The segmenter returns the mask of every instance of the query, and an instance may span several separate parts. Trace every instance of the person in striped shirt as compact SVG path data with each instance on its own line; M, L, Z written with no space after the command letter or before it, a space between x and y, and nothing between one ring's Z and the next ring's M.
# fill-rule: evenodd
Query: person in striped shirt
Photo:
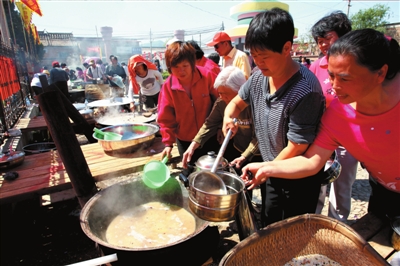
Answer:
M290 52L292 47L294 32L294 26L292 17L288 12L278 8L259 13L252 21L246 34L245 47L249 49L254 61L259 68L240 89L238 94L227 106L225 110L223 130L225 134L230 127L235 135L238 126L233 123L233 118L237 117L240 112L250 105L253 113L253 121L260 152L264 161L282 160L303 154L315 139L320 120L325 108L325 101L319 81L306 67L292 60ZM261 218L264 226L287 218L306 213L314 213L317 204L321 183L321 178L317 175L295 180L280 179L271 177L260 185L262 198ZM253 189L255 186L250 185L249 189ZM323 173L323 167L319 173ZM261 163L251 165L261 165Z

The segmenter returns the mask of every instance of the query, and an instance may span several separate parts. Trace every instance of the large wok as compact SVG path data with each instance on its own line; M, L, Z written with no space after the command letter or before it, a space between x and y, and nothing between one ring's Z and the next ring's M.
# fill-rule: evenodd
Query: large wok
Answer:
M183 208L190 212L188 201L189 202L187 189L174 178L169 178L167 182L159 189L150 189L143 182L141 178L137 178L115 184L99 192L89 200L83 208L80 215L82 229L87 236L99 244L105 254L118 253L118 262L122 262L125 258L132 265L134 260L145 259L147 265L171 262L175 265L180 264L185 265L198 265L207 260L211 255L212 250L216 249L219 239L218 229L215 227L208 227L208 223L194 215L196 224L194 232L186 238L175 240L175 242L162 246L152 247L122 247L109 244L105 236L109 224L115 217L127 209L134 207L150 202L158 201L163 203L172 204ZM160 226L164 221L160 220Z
M147 117L143 115L139 115L131 112L132 113L119 113L114 115L106 114L103 116L95 118L97 123L104 126L112 126L124 124L143 123L147 123L152 122L156 120L157 114L151 114L151 115Z

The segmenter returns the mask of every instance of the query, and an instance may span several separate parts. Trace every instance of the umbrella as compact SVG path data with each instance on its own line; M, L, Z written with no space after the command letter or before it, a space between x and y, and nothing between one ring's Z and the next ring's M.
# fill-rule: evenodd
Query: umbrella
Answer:
M92 59L93 60L96 62L96 60L101 59L98 57L88 57L84 60L85 63L89 63Z

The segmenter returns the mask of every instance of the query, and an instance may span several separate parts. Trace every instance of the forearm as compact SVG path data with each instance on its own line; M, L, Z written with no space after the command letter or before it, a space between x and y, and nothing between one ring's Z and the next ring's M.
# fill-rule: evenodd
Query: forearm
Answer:
M317 173L321 168L314 160L306 158L303 156L297 156L292 158L284 160L267 162L262 163L262 167L258 170L268 177L275 177L287 179L298 179L313 175Z

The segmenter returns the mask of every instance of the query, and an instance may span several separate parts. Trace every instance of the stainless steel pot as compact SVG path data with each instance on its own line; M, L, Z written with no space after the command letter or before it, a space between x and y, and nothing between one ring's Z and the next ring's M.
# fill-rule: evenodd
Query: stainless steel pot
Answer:
M196 169L197 171L206 170L211 171L212 168L217 156L214 151L210 151L206 154L208 155L201 156L195 163ZM222 162L218 165L217 170L222 171L220 170L227 169L228 169L229 165L229 162L224 158L222 158L221 161Z
M197 176L202 174L202 171L196 171L187 178L182 174L179 176L184 183L188 186L189 194L189 206L192 212L199 217L204 220L215 222L229 221L234 219L238 209L238 207L243 197L243 192L245 185L243 181L240 177L233 173L222 171L217 171L216 175L219 175L225 184L228 191L227 195L207 193L193 185Z

